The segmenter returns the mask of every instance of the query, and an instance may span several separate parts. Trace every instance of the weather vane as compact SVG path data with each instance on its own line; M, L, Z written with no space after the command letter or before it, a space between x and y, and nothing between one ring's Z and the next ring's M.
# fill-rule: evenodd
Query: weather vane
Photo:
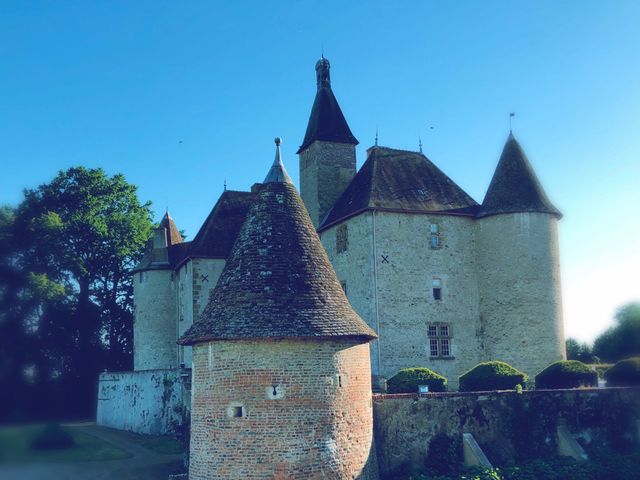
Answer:
M510 134L512 131L512 118L515 117L515 112L511 112L509 115L509 126Z

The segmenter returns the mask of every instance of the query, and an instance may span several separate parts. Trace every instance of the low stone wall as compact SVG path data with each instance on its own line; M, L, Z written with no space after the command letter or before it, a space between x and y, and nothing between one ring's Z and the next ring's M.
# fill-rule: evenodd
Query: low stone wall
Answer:
M430 441L437 435L445 435L462 444L462 433L471 433L493 465L509 465L556 453L557 449L557 431L559 424L580 437L580 442L594 448L612 448L618 450L637 448L640 444L637 422L640 417L640 388L608 388L602 389L547 390L526 391L520 394L514 391L500 392L449 393L418 395L411 394L391 395L374 395L373 402L375 439L382 478L393 478L393 472L409 466L424 467Z
M189 409L191 373L191 369L160 369L154 370L123 372L105 372L100 375L99 380L97 415L97 425L147 434L169 434L175 422L180 422L182 405Z

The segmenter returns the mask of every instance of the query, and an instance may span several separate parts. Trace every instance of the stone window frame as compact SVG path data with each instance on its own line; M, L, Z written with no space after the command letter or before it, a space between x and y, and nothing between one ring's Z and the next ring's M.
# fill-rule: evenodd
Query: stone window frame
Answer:
M444 283L442 277L437 276L433 276L431 282L432 297L435 301L439 302L443 301L443 290L444 292L443 283Z
M344 223L336 227L336 251L338 254L346 252L348 249L348 224Z
M453 359L451 350L453 335L451 324L447 322L432 322L427 325L427 334L429 341L428 349L429 348L430 359Z
M437 250L442 248L442 239L440 227L439 223L429 223L429 247L433 250Z

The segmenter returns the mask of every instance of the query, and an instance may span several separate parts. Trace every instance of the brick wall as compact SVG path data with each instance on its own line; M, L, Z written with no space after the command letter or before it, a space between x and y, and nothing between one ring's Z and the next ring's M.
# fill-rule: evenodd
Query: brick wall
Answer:
M372 439L371 387L368 344L358 345L343 341L287 341L249 341L217 342L196 345L193 350L194 374L193 384L190 479L198 479L377 479L377 469ZM243 410L243 418L229 417L234 407Z

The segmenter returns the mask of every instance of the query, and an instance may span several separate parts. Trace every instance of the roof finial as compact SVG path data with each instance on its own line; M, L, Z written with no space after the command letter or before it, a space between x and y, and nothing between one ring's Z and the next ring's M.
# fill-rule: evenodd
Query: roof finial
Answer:
M378 126L376 126L375 139L374 146L378 147Z
M263 183L293 183L291 179L287 173L281 158L281 154L280 145L282 141L280 137L276 137L274 141L276 145L276 153L274 162L265 179Z
M322 51L321 60L320 58L316 64L317 89L324 87L330 88L330 63L324 56Z
M511 112L509 115L509 127L510 135L512 132L512 118L515 117L515 112Z
M419 135L419 152L422 153L423 153L422 144L421 138Z
M223 186L223 190L226 191L227 189L227 185L226 178L224 178Z

